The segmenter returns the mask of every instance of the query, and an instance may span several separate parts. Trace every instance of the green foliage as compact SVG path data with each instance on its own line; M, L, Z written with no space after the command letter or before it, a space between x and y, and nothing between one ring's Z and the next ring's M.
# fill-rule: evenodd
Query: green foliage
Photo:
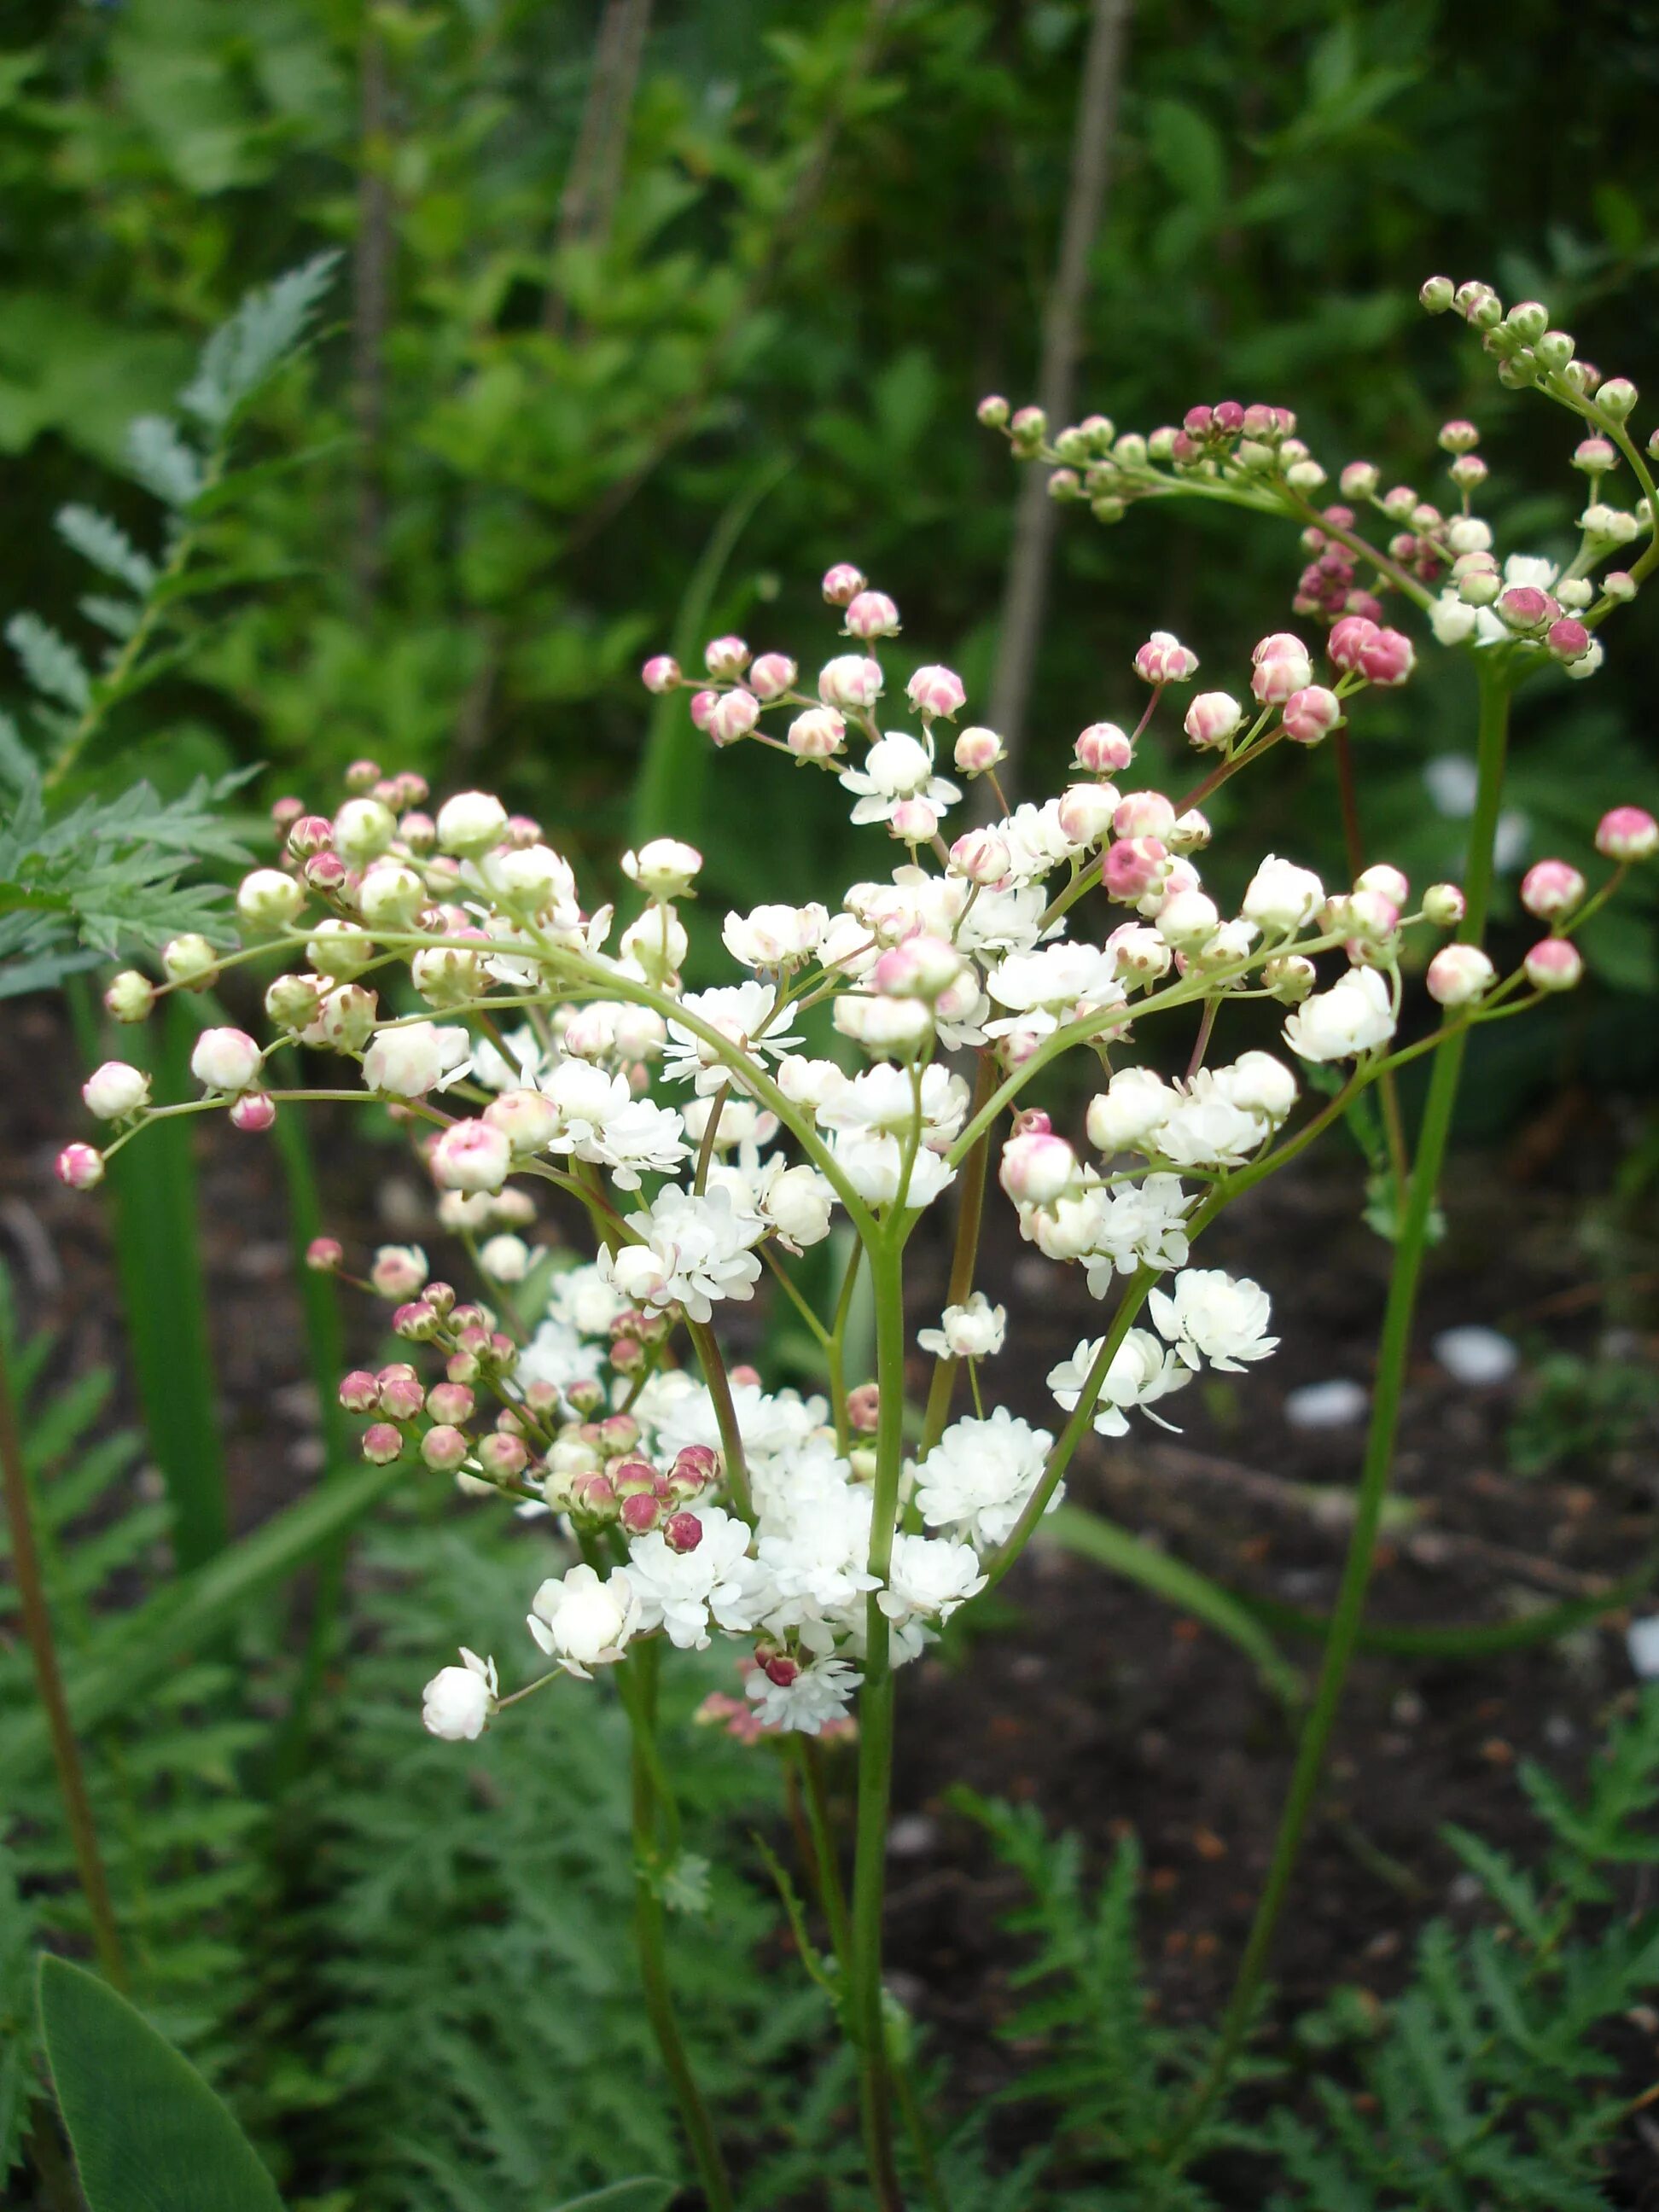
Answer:
M58 2100L89 2212L282 2212L275 2190L247 2140L198 2072L122 1997L99 1978L49 1954L40 1962L39 1990L41 2032Z
M1626 1450L1653 1432L1659 1418L1659 1380L1650 1366L1610 1358L1587 1358L1567 1351L1549 1352L1529 1373L1523 1398L1510 1426L1507 1441L1508 1462L1516 1474L1527 1476L1547 1474L1565 1464L1604 1465L1610 1454Z

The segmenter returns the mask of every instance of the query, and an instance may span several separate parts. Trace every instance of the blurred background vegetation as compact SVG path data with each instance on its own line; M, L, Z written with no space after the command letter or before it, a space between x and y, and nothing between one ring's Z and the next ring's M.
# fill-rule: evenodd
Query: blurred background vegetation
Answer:
M171 404L205 338L252 285L336 249L320 341L258 402L233 493L205 524L222 590L174 611L194 648L110 715L76 764L70 796L263 768L259 799L292 789L328 810L354 757L502 790L596 879L629 836L665 828L708 845L707 908L842 882L856 861L827 781L718 771L675 701L653 707L636 681L644 654L735 628L758 647L829 651L817 576L851 558L901 603L907 652L958 666L976 708L994 692L1020 477L972 411L984 392L1036 392L1091 31L1121 16L1103 204L1085 239L1074 405L1142 428L1225 395L1291 404L1331 472L1361 453L1437 496L1434 430L1450 414L1481 422L1500 550L1564 551L1580 493L1565 416L1499 388L1468 333L1421 317L1416 287L1433 270L1541 299L1604 370L1658 383L1659 5L1587 0L1567 26L1550 0L869 0L807 9L782 0L392 1L9 0L0 15L0 609L27 605L87 643L83 568L51 526L66 501L104 507L153 552L156 509L127 469L126 423ZM621 1821L607 1743L556 1721L550 1750L588 1825L549 1861L546 1822L567 1814L501 1745L481 1748L471 1796L432 1810L409 1738L406 1684L434 1646L518 1607L517 1557L398 1521L350 1631L376 1654L310 1783L266 1741L288 1680L281 1628L252 1614L253 1698L210 1652L133 1749L113 1721L99 1741L100 1808L131 1865L149 1989L251 2120L328 2209L419 2201L502 2211L672 2148L654 2092L636 2087L626 1960L590 1925ZM1103 531L1078 510L1060 517L1025 726L1027 788L1052 788L1079 726L1131 708L1130 654L1155 623L1176 629L1225 685L1262 631L1287 625L1298 550L1274 525L1172 505ZM1588 685L1547 677L1521 698L1509 854L1578 858L1603 805L1651 797L1659 639L1638 605ZM1659 1067L1659 1032L1631 1008L1659 979L1650 887L1597 926L1595 987L1484 1038L1468 1122L1488 1134L1574 1080L1635 1100ZM1359 740L1368 842L1420 878L1457 872L1463 829L1431 764L1472 750L1468 670L1431 653L1419 682L1366 706ZM1240 854L1274 846L1340 874L1341 834L1327 763L1231 795ZM802 2033L704 1932L690 1968L712 2044ZM88 1619L155 1533L137 1512L61 1589ZM30 1895L64 1858L42 1796L18 1871ZM817 2171L824 2114L780 2108L775 2138ZM256 1853L231 1781L252 1762L272 1785ZM0 2023L24 1929L0 1870ZM171 1214L128 1269L191 1266ZM712 1760L704 1809L725 1818L756 1785ZM598 2024L546 2079L525 2055L559 2047L573 2011ZM0 2063L0 2146L21 2126L17 2081ZM211 1461L211 1376L191 1373L196 1431ZM412 1579L444 1593L417 1611L388 1595ZM176 1400L187 1361L152 1343ZM14 1718L31 1695L20 1662L5 1679ZM90 1475L52 1525L100 1495ZM326 1403L330 1339L312 1339Z

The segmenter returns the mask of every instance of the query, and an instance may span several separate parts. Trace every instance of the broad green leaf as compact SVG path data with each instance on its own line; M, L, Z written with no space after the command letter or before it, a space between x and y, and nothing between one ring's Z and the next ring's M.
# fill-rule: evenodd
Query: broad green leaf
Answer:
M40 1968L39 1997L41 2027L54 2085L89 2212L281 2212L281 2201L269 2176L229 2112L196 2071L125 2000L92 1973L48 1954Z
M678 2184L650 2176L623 2180L579 2197L565 2200L552 2212L663 2212L678 2192Z

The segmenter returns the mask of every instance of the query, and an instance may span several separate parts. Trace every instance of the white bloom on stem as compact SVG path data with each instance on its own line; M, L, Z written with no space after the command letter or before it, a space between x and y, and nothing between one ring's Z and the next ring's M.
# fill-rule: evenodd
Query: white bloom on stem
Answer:
M759 970L774 970L799 965L816 951L829 923L828 912L822 905L813 902L799 908L783 904L763 904L746 914L727 913L721 940L736 962Z
M229 1094L243 1092L258 1081L264 1064L260 1049L254 1039L233 1026L204 1030L198 1040L190 1060L191 1073L210 1091Z
M380 1030L368 1047L362 1063L364 1080L370 1089L384 1095L405 1098L423 1097L467 1059L470 1049L469 1034L463 1026L419 1021Z
M1212 1071L1212 1082L1233 1104L1261 1117L1274 1127L1282 1122L1296 1103L1298 1088L1294 1074L1273 1055L1257 1049L1243 1053L1235 1063Z
M977 1553L969 1544L901 1532L895 1536L886 1587L879 1592L878 1607L898 1627L918 1617L943 1621L986 1586Z
M1000 1352L1006 1340L1006 1309L1000 1304L993 1306L984 1293L975 1291L965 1303L945 1308L939 1328L921 1329L916 1337L919 1346L939 1358L973 1358L993 1356Z
M680 1649L704 1649L709 1642L710 1621L729 1632L744 1634L757 1626L757 1601L763 1595L767 1577L747 1555L752 1534L749 1525L718 1507L707 1507L698 1516L703 1535L692 1550L672 1549L660 1530L636 1540L630 1549L628 1579L639 1603L639 1624L643 1632L663 1626L672 1642Z
M708 1322L716 1299L750 1300L762 1266L750 1248L763 1231L758 1219L738 1213L727 1190L719 1188L699 1197L671 1185L659 1191L647 1211L629 1216L627 1224L642 1241L601 1254L599 1264L607 1281L629 1303L665 1307L680 1304L693 1322Z
M1175 1174L1156 1173L1107 1191L1095 1235L1094 1254L1086 1270L1091 1295L1103 1298L1109 1290L1113 1271L1127 1276L1143 1265L1163 1270L1183 1266L1189 1249L1185 1218L1193 1200Z
M583 1335L601 1338L607 1336L611 1323L627 1307L595 1262L585 1262L556 1274L549 1285L548 1316Z
M497 1707L498 1678L493 1657L486 1662L465 1647L460 1647L461 1666L444 1668L424 1686L422 1721L428 1732L444 1741L474 1741L482 1734Z
M920 740L904 732L890 732L870 745L862 768L842 770L838 781L858 799L849 818L855 826L891 820L897 807L906 799L921 799L940 814L962 797L959 787L935 773L932 752Z
M878 1065L842 1084L817 1110L816 1117L820 1127L856 1133L902 1133L917 1126L919 1107L922 1143L933 1150L946 1150L963 1125L970 1095L967 1082L939 1063L932 1063L913 1081L912 1072L890 1064Z
M1205 1069L1179 1086L1172 1109L1158 1132L1156 1145L1159 1155L1180 1168L1218 1168L1241 1165L1258 1151L1272 1131L1268 1118L1238 1103L1216 1074Z
M754 1185L754 1202L787 1249L798 1253L823 1241L830 1232L834 1201L834 1189L817 1169L807 1164L787 1165L781 1155L768 1161Z
M950 1426L915 1474L915 1497L925 1522L931 1527L950 1528L980 1547L997 1546L1007 1537L1042 1477L1054 1437L999 1407L988 1419L963 1418ZM1063 1496L1063 1486L1057 1486L1048 1510Z
M544 1579L535 1594L526 1624L540 1649L571 1674L588 1680L592 1666L616 1662L641 1622L643 1610L630 1573L616 1568L603 1581L592 1567L585 1564L570 1568L563 1577Z
M1388 983L1378 969L1353 967L1328 991L1309 998L1287 1018L1282 1031L1286 1045L1302 1058L1319 1063L1352 1057L1386 1043L1394 1035L1395 1021Z
M1195 1370L1205 1361L1220 1371L1241 1372L1244 1364L1267 1357L1276 1349L1279 1339L1266 1334L1272 1316L1269 1295L1249 1279L1237 1279L1218 1269L1187 1269L1177 1275L1170 1291L1152 1290L1149 1302L1155 1325L1186 1365Z
M767 1029L777 1005L777 994L772 986L750 980L739 985L719 987L683 997L681 1009L715 1030L731 1046L752 1058L781 1057L800 1042L784 1024L774 1031ZM680 1019L671 1018L662 1074L670 1081L693 1079L698 1093L710 1097L729 1080L738 1091L745 1088L742 1073L732 1071L714 1046Z
M878 1584L867 1568L873 1493L866 1488L843 1483L808 1495L793 1495L775 1531L761 1535L757 1548L758 1563L769 1585L761 1601L763 1625L775 1632L819 1622L849 1626L862 1610L863 1598Z
M955 1170L949 1168L941 1155L919 1144L905 1171L906 1141L895 1134L837 1133L831 1148L837 1164L860 1197L872 1205L891 1204L902 1198L906 1207L917 1208L929 1205L955 1181Z
M800 1669L788 1683L777 1683L758 1668L747 1680L746 1694L756 1704L757 1716L763 1728L817 1735L826 1726L843 1718L863 1678L846 1660L825 1656Z
M1320 878L1312 872L1270 854L1263 859L1248 886L1241 907L1241 914L1271 935L1291 933L1310 923L1324 902L1325 891Z
M1109 1007L1123 1002L1126 993L1118 977L1116 954L1101 946L1061 941L1028 954L1012 954L987 973L986 986L990 995L1004 1006L1018 1012Z
M586 1340L563 1321L551 1317L540 1324L528 1344L521 1351L514 1374L520 1385L543 1382L563 1392L574 1382L601 1380L607 1347Z
M96 1068L82 1086L82 1099L95 1119L116 1121L150 1105L150 1078L147 1073L128 1063L109 1060Z
M1127 1411L1149 1407L1152 1403L1192 1380L1191 1371L1147 1329L1131 1328L1110 1360L1097 1401L1091 1425L1097 1434L1115 1438L1127 1433ZM1080 1341L1070 1358L1052 1368L1047 1378L1048 1388L1063 1410L1071 1413L1079 1403L1105 1339ZM1158 1415L1148 1416L1166 1426Z
M1107 1156L1126 1150L1156 1151L1162 1128L1178 1105L1176 1094L1155 1070L1133 1065L1115 1071L1104 1091L1091 1100L1085 1121L1090 1142Z

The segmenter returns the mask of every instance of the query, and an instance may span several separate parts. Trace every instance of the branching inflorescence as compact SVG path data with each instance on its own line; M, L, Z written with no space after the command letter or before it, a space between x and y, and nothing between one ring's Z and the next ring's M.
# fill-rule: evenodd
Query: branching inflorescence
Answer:
M156 1117L220 1109L250 1133L307 1098L378 1101L404 1121L485 1281L477 1298L434 1279L421 1249L383 1248L368 1273L410 1357L341 1383L371 1459L408 1458L530 1516L554 1516L570 1562L526 1595L545 1680L615 1672L645 1753L641 1878L656 1882L677 1845L671 1790L650 1741L658 1651L728 1640L744 1664L748 1732L810 1736L860 1722L860 1838L851 1911L831 1914L879 2197L894 2199L878 1932L894 1673L1018 1558L1089 1433L1119 1437L1205 1370L1242 1371L1275 1348L1267 1293L1203 1261L1202 1233L1233 1198L1287 1161L1394 1068L1579 981L1578 928L1659 838L1639 808L1615 809L1596 833L1610 872L1594 891L1566 861L1540 860L1521 893L1545 933L1510 974L1498 972L1457 884L1413 891L1398 868L1376 863L1334 890L1291 858L1260 856L1236 913L1204 886L1207 794L1283 743L1314 747L1413 675L1413 640L1382 620L1387 592L1514 684L1536 665L1590 673L1602 653L1598 629L1655 558L1607 573L1613 555L1653 526L1646 467L1625 432L1635 392L1573 362L1571 343L1469 286L1455 300L1495 347L1506 382L1536 381L1592 426L1574 460L1592 479L1580 553L1566 568L1496 555L1470 501L1483 471L1467 423L1442 432L1461 502L1450 516L1361 464L1341 471L1344 506L1311 506L1326 479L1284 410L1221 404L1143 440L1096 417L1048 441L1040 416L988 400L980 412L1105 520L1133 501L1185 492L1287 514L1307 533L1296 614L1328 626L1321 648L1287 631L1264 637L1231 689L1196 690L1197 655L1162 631L1132 655L1139 710L1083 729L1066 789L950 835L968 780L996 781L1003 750L948 666L921 665L898 687L880 657L901 628L895 603L845 564L823 580L842 642L805 684L794 659L716 638L695 682L664 655L642 672L649 691L687 690L692 720L722 750L745 740L836 778L896 861L828 905L773 903L725 918L732 980L696 990L683 982L698 852L665 836L623 858L634 914L584 899L568 860L492 794L462 793L428 816L422 781L360 763L331 813L278 805L282 859L240 884L241 952L185 936L166 948L161 984L128 970L106 996L118 1021L143 1020L161 991L204 989L238 962L288 962L264 994L271 1041L210 1027L195 1051L200 1099L157 1105L139 1068L107 1062L84 1091L110 1141L67 1146L58 1172L81 1189ZM999 1133L998 1180L1028 1242L1080 1271L1103 1319L1050 1375L1052 1429L984 1402L983 1366L1002 1350L1008 1316L974 1278L981 1194ZM769 1271L820 1343L830 1395L771 1389L721 1350L721 1309L750 1301ZM959 1226L950 1308L915 1339L938 1362L920 1432L904 1424L904 1252L919 1220L955 1189ZM525 1336L489 1303L529 1274L537 1185L567 1193L592 1220L596 1256L554 1277L546 1316ZM495 1662L466 1651L426 1686L425 1724L439 1736L474 1737L506 1706ZM1192 789L1174 796L1139 783L1138 741L1158 714L1178 714L1200 763ZM854 1233L852 1267L832 1312L817 1312L795 1268L841 1216ZM1442 936L1425 968L1438 1024L1401 1045L1405 942ZM1044 1079L1065 1055L1086 1055L1096 1085L1080 1128L1054 1127ZM1277 1002L1284 1051L1224 1053L1227 1010L1244 1000ZM276 1090L270 1057L295 1043L349 1064L338 1088ZM847 1321L860 1267L875 1294L876 1374L847 1375ZM1179 1079L1155 1072L1145 1040L1163 1015L1197 1038ZM1643 489L1632 513L1607 503L1603 479L1622 458ZM687 2118L712 2202L722 2179L695 2107ZM810 1048L805 1021L826 1008L836 1056ZM1299 1066L1336 1070L1306 1110ZM951 1421L952 1384L965 1368L975 1409ZM1361 534L1364 507L1395 526L1384 544ZM313 1264L341 1271L340 1246L323 1242Z

